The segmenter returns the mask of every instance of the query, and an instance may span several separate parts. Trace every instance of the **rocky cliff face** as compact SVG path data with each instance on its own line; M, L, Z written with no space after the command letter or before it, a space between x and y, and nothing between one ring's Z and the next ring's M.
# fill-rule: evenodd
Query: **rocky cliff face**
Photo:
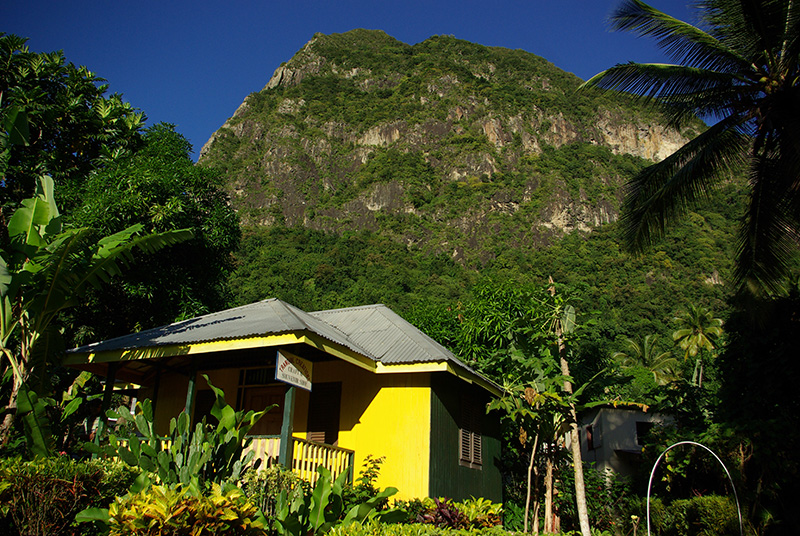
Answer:
M661 160L687 141L690 134L667 129L657 116L624 102L577 90L580 80L529 53L498 48L488 48L447 37L436 37L410 47L381 32L358 30L338 35L318 35L275 72L262 91L250 95L201 150L199 162L225 170L234 204L246 225L299 225L337 232L362 228L389 234L404 242L447 252L469 263L490 257L498 236L503 236L508 247L546 243L551 237L575 230L586 231L617 218L622 183L648 160Z

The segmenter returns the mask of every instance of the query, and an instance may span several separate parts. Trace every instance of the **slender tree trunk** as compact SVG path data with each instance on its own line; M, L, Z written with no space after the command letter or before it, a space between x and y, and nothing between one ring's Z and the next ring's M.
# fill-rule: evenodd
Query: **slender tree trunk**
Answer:
M586 499L581 450L578 430L577 415L574 402L570 403L570 434L574 471L575 491L578 517L582 536L591 536ZM561 330L557 329L558 347L562 374L569 377L569 368L568 363L564 355L564 345ZM570 381L564 381L564 391L571 395L573 391L572 385Z
M580 446L576 412L573 405L570 411L573 422L570 427L571 429L571 447L573 459L576 500L577 504L577 510L582 536L591 536L591 533L585 494L585 487L582 463L581 447Z
M570 424L571 446L574 470L575 492L579 522L582 536L591 536L586 499L581 450L579 438L576 407L573 399L570 405ZM557 348L562 375L566 377L570 376L569 366L566 357L566 352L564 336L563 318L557 318L555 322L555 333L557 340ZM569 395L573 394L572 382L565 380L564 385L564 391ZM549 280L550 286L548 290L551 296L555 296L555 285L551 276Z
M539 516L541 508L540 499L540 479L539 468L537 464L534 464L533 470L534 474L533 497L533 531L536 536L539 536ZM538 441L538 434L537 439Z
M555 532L555 525L553 517L553 465L551 452L546 459L545 492L545 514L544 533L551 533Z
M534 475L535 483L534 487L533 510L533 533L537 536L539 535L539 515L540 511L539 488L539 479L538 468L534 466Z
M531 493L533 474L535 463L535 457L538 444L538 434L536 434L534 440L531 452L527 475L527 488L525 508L524 531L526 534L528 531L528 524L530 513Z

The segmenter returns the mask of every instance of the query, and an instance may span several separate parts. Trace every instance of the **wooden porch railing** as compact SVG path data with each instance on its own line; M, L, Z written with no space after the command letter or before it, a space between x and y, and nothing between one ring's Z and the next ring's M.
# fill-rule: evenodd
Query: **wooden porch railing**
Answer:
M348 471L348 481L353 482L354 451L297 438L293 438L291 470L314 486L319 476L316 468L320 465L331 471L334 478Z
M244 450L243 455L252 450L255 454L254 459L262 459L261 467L266 468L277 464L280 452L280 435L257 435L255 436L247 436L253 440L250 445Z
M348 482L353 483L354 451L342 448L314 442L294 437L293 442L291 465L290 469L313 486L319 478L317 467L321 465L329 470L335 479L344 472L349 472ZM260 435L251 437L252 441L243 454L252 451L256 454L254 459L260 458L262 462L261 467L266 468L277 464L279 458L281 438L276 435ZM161 449L170 449L171 441L164 439L161 442ZM127 445L127 441L122 440L120 444Z

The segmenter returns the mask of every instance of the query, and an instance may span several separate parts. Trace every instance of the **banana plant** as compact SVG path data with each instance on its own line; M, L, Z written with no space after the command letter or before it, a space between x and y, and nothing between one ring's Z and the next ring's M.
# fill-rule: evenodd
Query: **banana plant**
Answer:
M53 180L48 176L41 176L35 197L24 200L9 219L7 227L9 240L0 250L0 355L8 361L13 373L12 389L3 420L0 424L0 448L7 443L18 408L17 401L22 386L26 383L29 392L43 389L47 366L53 364L59 348L64 348L54 322L63 311L78 304L89 289L106 284L133 260L133 250L150 253L193 237L191 230L179 230L156 234L141 235L143 227L137 224L110 236L99 238L90 228L63 229L60 213L55 202ZM50 449L46 443L35 445L37 453L46 453Z

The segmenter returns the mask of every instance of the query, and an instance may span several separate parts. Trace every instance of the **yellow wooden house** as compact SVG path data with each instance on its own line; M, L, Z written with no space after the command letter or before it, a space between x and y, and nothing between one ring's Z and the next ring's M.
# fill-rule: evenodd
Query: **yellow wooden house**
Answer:
M140 386L137 397L153 399L157 429L166 433L170 419L186 408L197 418L209 410L214 398L202 375L224 390L228 402L237 409L259 409L276 404L254 429L253 449L268 463L280 462L309 477L320 462L337 472L347 467L361 468L367 456L385 458L377 485L398 487L400 499L447 496L459 500L472 496L501 501L499 422L496 415L486 413L486 404L501 388L460 361L454 355L384 305L372 305L307 313L275 298L70 350L65 364L106 376L109 389L116 381ZM299 382L285 375L286 370L298 374Z

